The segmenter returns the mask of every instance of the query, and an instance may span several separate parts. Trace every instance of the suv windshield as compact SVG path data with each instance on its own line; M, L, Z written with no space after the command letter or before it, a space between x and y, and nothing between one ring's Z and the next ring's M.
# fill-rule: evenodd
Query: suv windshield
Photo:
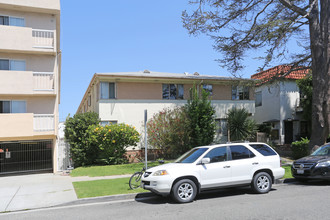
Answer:
M175 163L192 163L196 161L207 149L208 151L208 148L194 148L183 155L176 160Z
M330 145L326 145L324 146L319 148L314 152L310 155L317 156L330 156Z

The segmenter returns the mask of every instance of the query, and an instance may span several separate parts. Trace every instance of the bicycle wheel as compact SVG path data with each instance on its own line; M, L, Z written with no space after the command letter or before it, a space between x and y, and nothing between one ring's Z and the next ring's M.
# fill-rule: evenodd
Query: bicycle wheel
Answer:
M136 189L140 187L141 179L143 173L141 172L135 172L131 177L129 181L129 185L131 189Z

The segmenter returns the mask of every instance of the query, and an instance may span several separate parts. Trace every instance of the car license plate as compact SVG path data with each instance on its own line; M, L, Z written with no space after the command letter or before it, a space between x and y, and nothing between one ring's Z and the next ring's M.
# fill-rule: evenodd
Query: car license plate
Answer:
M304 170L302 169L298 169L297 172L297 174L304 174Z

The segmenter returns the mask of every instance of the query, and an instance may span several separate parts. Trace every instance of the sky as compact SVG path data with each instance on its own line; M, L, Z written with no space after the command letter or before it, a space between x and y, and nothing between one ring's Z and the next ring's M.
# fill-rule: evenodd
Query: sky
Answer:
M94 73L117 72L134 72L146 70L171 73L197 72L203 75L232 76L226 69L221 68L216 61L221 55L212 49L213 41L204 35L196 36L190 36L182 24L181 17L182 11L192 9L187 0L169 0L165 1L147 0L128 0L124 1L106 0L83 1L79 0L61 0L61 42L62 58L61 81L61 97L59 113L60 121L64 121L68 115L74 116ZM241 74L244 78L248 78L255 73L258 67L257 61L249 60L245 63L246 67Z

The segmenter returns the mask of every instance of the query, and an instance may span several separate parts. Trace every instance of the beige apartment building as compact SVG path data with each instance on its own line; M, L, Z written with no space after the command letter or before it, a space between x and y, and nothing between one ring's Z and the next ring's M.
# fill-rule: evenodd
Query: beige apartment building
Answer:
M60 95L61 56L60 45L60 0L0 0L0 174L27 172L42 170L56 172L56 141L58 126L58 110Z
M216 112L217 132L217 142L226 142L228 135L226 127L228 110L234 107L239 108L245 108L253 115L255 111L255 105L253 88L246 86L254 80L248 79L241 79L226 77L200 75L197 73L192 74L184 73L169 73L153 72L147 70L139 72L109 73L95 73L86 91L78 109L76 113L91 112L97 112L101 120L101 124L104 125L111 123L125 123L135 126L140 133L143 134L144 114L144 110L148 111L148 119L160 111L165 108L171 108L186 104L189 97L189 90L195 85L199 85L210 92L212 104L215 108Z

